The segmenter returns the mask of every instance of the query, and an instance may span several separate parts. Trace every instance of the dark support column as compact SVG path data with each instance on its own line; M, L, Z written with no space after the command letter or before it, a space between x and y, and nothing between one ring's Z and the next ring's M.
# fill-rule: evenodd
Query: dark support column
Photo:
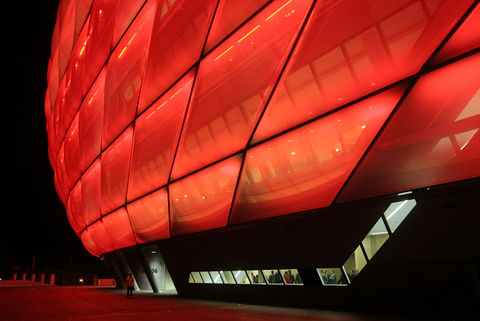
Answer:
M112 255L106 255L104 261L107 266L107 267L113 274L116 281L116 287L119 288L125 288L124 279L121 272L114 259Z
M116 254L116 256L119 262L119 264L121 264L123 268L124 274L127 275L131 273L133 274L127 259L126 258L123 252L120 252ZM140 290L140 288L138 284L136 279L134 277L134 287L136 291Z
M156 283L151 269L149 264L146 260L143 254L143 250L137 247L136 251L146 275L154 293L159 293L159 290Z

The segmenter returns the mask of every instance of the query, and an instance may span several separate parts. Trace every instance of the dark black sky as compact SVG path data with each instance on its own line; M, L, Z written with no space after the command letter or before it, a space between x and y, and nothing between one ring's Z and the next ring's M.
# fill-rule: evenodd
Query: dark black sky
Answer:
M66 268L72 261L73 269L86 271L90 270L103 269L103 263L98 259L90 255L83 247L80 240L74 233L67 221L65 208L56 193L53 180L53 172L48 159L46 126L44 110L44 99L47 86L47 78L46 74L50 52L51 39L53 32L59 0L46 1L34 1L18 12L27 12L21 21L25 23L13 29L19 32L14 35L19 44L12 53L16 62L14 73L21 78L13 83L15 92L6 94L13 99L15 126L15 139L14 158L10 158L4 169L10 182L7 186L7 194L4 194L4 220L2 236L6 238L1 245L7 247L0 262L2 269L15 264L29 267L32 263L32 259L35 255L36 267Z

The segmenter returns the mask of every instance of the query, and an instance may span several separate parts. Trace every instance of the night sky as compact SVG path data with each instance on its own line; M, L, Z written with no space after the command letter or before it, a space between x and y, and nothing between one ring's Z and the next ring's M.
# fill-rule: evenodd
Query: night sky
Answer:
M9 160L10 165L5 165L6 176L10 183L6 184L7 190L4 201L2 232L2 248L6 247L0 260L0 268L4 269L16 264L26 268L31 267L34 255L36 268L69 268L83 272L94 271L104 272L103 263L85 250L80 240L74 233L67 221L65 207L57 195L54 187L53 172L48 160L46 124L44 110L44 99L47 86L47 78L46 74L50 52L51 39L53 32L59 0L51 1L35 1L28 3L28 9L19 12L27 12L19 22L25 22L24 28L14 28L20 48L11 52L21 67L20 79L12 84L17 92L7 95L13 98L13 106L9 109L14 110L15 128L15 157ZM13 73L18 76L17 70Z

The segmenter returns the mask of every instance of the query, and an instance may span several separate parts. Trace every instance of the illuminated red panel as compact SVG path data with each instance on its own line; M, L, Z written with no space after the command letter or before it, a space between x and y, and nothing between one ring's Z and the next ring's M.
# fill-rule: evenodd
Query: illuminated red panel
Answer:
M63 116L63 114L65 103L65 97L67 92L65 86L66 82L66 78L64 78L60 84L57 94L56 101L54 107L54 114L53 112L54 120L54 143L53 148L55 154L59 149L62 143L66 132L66 128Z
M48 158L51 165L54 170L55 170L56 165L56 153L54 152L55 140L55 133L54 128L55 130L54 121L55 121L54 117L50 117L50 118L47 124L47 132L48 152Z
M215 8L216 0L191 1L186 0L174 1L165 0L159 1L154 25L148 57L148 61L141 92L138 111L141 112L155 100L199 59Z
M101 152L101 138L103 123L104 90L105 76L105 70L103 70L92 86L89 92L86 96L80 108L79 129L79 145L82 152L80 161L82 173L86 169Z
M102 140L102 146L105 147L118 135L124 130L133 119L136 113L139 92L146 59L146 53L149 43L151 31L155 15L155 1L148 1L142 9L138 16L120 41L110 57L107 69L105 85L105 97L104 122Z
M88 229L87 229L81 233L80 237L82 242L84 246L88 252L95 256L100 257L102 253L95 243L92 238L92 232Z
M464 22L432 60L431 63L436 64L442 62L459 55L474 49L480 47L480 5L477 5Z
M113 242L106 229L102 220L98 220L87 228L91 233L91 237L94 242L97 246L99 251L103 253L109 252L115 249Z
M157 191L127 205L128 212L135 235L137 243L142 243L167 238L170 236L169 223L168 200L168 196L166 188Z
M334 2L318 1L306 30L302 34L299 44L263 116L254 136L254 143L259 141L330 110L417 72L441 42L443 38L467 9L472 1L468 0L452 1L429 1L424 7L422 1L401 0L397 1L346 0Z
M132 144L133 128L131 125L127 130L104 151L101 156L101 206L102 214L106 214L119 207L125 203L128 177L128 173L130 165L131 152Z
M76 41L81 29L84 25L91 6L92 0L85 0L83 1L61 1L57 15L57 30L54 34L55 42L52 42L52 52L59 50L59 64L60 76L63 76L68 63L70 59L70 55L74 44Z
M185 113L186 107L192 86L194 71L191 71L157 101L136 120L135 127L135 137L133 154L132 167L128 192L128 200L130 201L166 184L169 176L175 150Z
M295 0L284 2L274 2L209 54L200 64L191 102L174 165L172 177L178 178L192 171L233 153L245 147L269 93L277 79L289 51L310 6L310 1Z
M113 34L113 45L115 45L124 33L135 17L142 6L145 2L145 0L122 0L117 10L117 14L116 21ZM148 0L151 2L154 0Z
M467 58L426 75L420 78L373 147L354 174L339 198L341 202L397 192L480 176L480 78L478 74L480 67L480 53Z
M90 17L90 21L88 31L88 38L82 44L82 53L86 58L86 68L84 76L86 85L89 86L97 76L101 69L104 65L113 47L112 42L114 28L119 4L119 1L105 0L96 0L93 5ZM84 87L84 91L88 89L88 87Z
M59 85L60 82L58 66L58 50L54 52L53 52L49 62L47 73L47 80L49 89L49 93L50 103L53 107L55 104L56 98Z
M85 73L86 64L85 61L85 44L87 40L88 20L80 35L72 51L69 63L65 73L66 84L65 93L65 103L62 105L64 109L63 112L63 120L65 128L68 128L73 118L78 110L82 100L88 88L91 84L91 82L85 83L86 78Z
M69 193L71 186L68 185L69 180L66 168L64 148L63 144L56 158L55 167L56 185L57 191L63 203L64 203Z
M86 224L83 212L83 203L82 194L81 181L79 181L72 189L69 196L66 207L70 214L70 215L75 223L74 229L80 231L86 227Z
M209 51L234 30L238 26L246 20L270 0L245 0L241 1L231 0L220 0L218 5L205 48L205 52Z
M76 234L79 236L81 231L85 228L85 224L79 224L78 220L81 218L75 214L72 210L71 207L71 198L69 198L66 205L66 212L68 221L70 225ZM83 218L83 217L84 216L80 217Z
M331 203L372 140L399 100L404 91L404 86L400 86L358 103L251 149L247 153L230 220L232 224L255 220L327 206Z
M51 115L52 111L52 107L50 103L50 87L47 87L47 88L44 100L45 110L45 114L46 122L48 125Z
M100 218L100 208L101 186L101 164L99 159L91 165L91 166L83 175L81 180L83 211L85 219L87 225Z
M117 249L131 246L136 244L133 232L130 223L127 212L125 208L120 208L120 209L102 218L103 223L107 232L111 239L114 245L115 249Z
M59 8L57 20L59 24L58 53L59 51L58 61L60 78L62 78L65 72L75 40L75 13L74 2L70 1L62 1Z
M79 117L77 113L77 115L72 123L70 128L67 133L64 143L65 165L66 171L68 174L68 181L67 185L69 188L73 186L80 177L81 173L80 161L79 128Z
M230 208L241 162L241 156L237 155L230 158L189 176L169 185L170 193L171 219L172 235L179 235L202 231L226 226Z

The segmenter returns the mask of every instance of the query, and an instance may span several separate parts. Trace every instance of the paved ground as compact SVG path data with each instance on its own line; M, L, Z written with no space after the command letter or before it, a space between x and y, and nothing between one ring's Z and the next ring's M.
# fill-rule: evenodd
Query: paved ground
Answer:
M22 286L0 286L0 320L83 321L87 320L118 321L152 320L171 321L213 321L222 320L235 321L239 320L246 321L264 320L271 321L362 321L394 321L394 318L384 318L353 315L324 311L271 307L207 301L181 299L173 295L161 295L149 293L136 293L133 298L126 299L124 291L111 288L85 287L35 286Z

